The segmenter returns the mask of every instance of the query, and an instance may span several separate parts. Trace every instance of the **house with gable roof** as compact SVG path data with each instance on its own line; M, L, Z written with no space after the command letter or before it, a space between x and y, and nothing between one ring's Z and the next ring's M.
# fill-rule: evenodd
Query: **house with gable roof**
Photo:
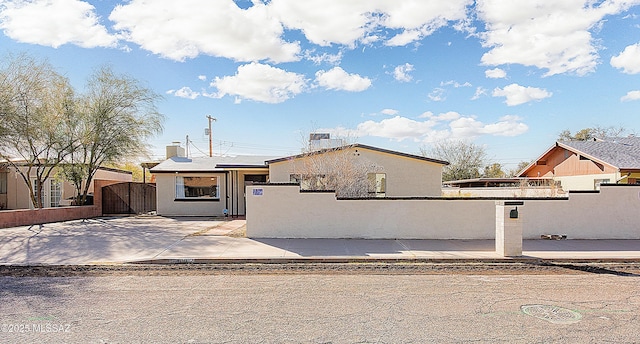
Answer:
M558 141L528 166L519 173L516 177L539 178L549 177L560 183L563 190L567 191L590 190L598 190L601 184L640 184L640 138L633 136L627 137L610 137L585 141Z
M316 149L307 153L279 158L259 156L239 156L185 157L183 151L172 149L167 159L149 170L155 177L157 197L157 211L158 215L177 216L244 216L246 212L246 186L255 183L267 182L271 183L300 184L301 189L318 190L308 183L308 170L304 167L309 161L320 162L329 169L324 171L321 176L312 176L315 181L328 178L344 178L334 173L338 168L343 170L347 161L365 165L368 173L358 174L358 178L364 178L364 184L372 187L367 197L437 197L441 195L442 169L448 162L400 152L359 144L338 146L329 139L323 136L318 140L312 140ZM334 159L336 155L348 160ZM323 146L328 142L330 147Z
M326 171L322 177L329 177L338 170L343 169L345 164L355 162L362 166L367 166L367 182L372 187L369 191L370 197L441 197L442 181L442 169L448 162L421 156L404 153L361 144L352 144L335 147L323 148L307 153L274 159L266 161L269 167L269 179L271 183L299 183L304 184L305 179L317 180L316 176L305 175L312 171L319 171L317 167L309 169L307 165L316 165L324 163ZM313 189L313 185L307 188Z

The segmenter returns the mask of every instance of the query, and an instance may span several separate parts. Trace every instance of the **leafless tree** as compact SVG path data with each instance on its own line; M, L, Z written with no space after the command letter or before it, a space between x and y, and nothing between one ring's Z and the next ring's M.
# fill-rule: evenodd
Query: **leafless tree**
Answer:
M294 162L294 167L293 171L301 185L301 189L312 190L334 190L338 197L353 198L363 198L375 196L375 179L371 179L371 174L384 172L383 168L355 152L353 144L339 147L323 149L319 151L306 152Z

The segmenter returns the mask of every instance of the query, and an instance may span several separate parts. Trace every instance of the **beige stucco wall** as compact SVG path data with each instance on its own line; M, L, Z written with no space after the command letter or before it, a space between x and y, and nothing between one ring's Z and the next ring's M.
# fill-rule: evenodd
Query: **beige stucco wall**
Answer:
M33 207L29 194L29 190L22 177L15 170L8 169L7 184L6 205L7 209L32 209ZM128 182L132 181L132 174L99 169L96 173L93 179ZM63 181L61 186L62 200L76 195L75 188L70 182ZM46 200L48 198L52 182L58 181L54 171L49 179L43 184L43 191ZM92 192L94 186L92 181L89 187L89 192ZM35 179L35 172L32 171L31 178ZM48 207L49 205L45 203L45 207ZM26 172L26 168L22 169Z
M620 178L619 173L610 173L606 174L593 174L589 175L569 176L554 177L553 179L561 182L561 186L563 190L571 191L580 190L595 190L594 185L594 181L597 179L610 179L609 183L614 183Z
M226 205L225 174L185 173L179 175L185 177L208 177L217 176L219 179L219 200L191 200L187 201L181 200L176 200L175 178L177 174L156 174L156 188L157 212L159 215L172 216L222 216Z
M367 149L359 147L349 149L356 159L364 160L366 162L372 162L381 168L377 172L385 173L386 185L386 197L427 196L438 196L441 194L442 176L442 165L435 163ZM269 164L269 170L270 182L275 183L286 183L290 182L290 175L304 170L303 165L303 160L309 157Z
M157 212L159 215L174 216L222 216L224 213L224 209L228 209L228 215L232 216L239 215L245 215L245 194L244 175L267 175L266 169L252 169L250 170L231 170L226 173L161 173L155 174L156 180ZM217 176L219 180L220 196L219 200L214 201L210 200L176 200L175 187L175 177L178 175L185 177L208 177Z
M336 200L334 193L301 193L297 186L268 185L249 187L247 199L247 236L258 238L276 237L285 238L391 238L414 239L495 239L496 200L456 200L434 199L390 200L384 199L362 200ZM572 193L567 200L527 200L519 209L523 224L523 238L528 239L539 239L541 234L566 234L569 239L640 239L640 186L603 186L600 193Z

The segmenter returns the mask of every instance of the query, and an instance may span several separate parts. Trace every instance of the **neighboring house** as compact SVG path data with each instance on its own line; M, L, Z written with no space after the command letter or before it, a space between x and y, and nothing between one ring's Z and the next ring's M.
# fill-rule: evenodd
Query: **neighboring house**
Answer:
M0 163L0 209L33 209L28 188L21 175L6 163ZM59 206L60 201L77 195L74 185L68 182L59 180L56 176L55 169L44 183L41 197L45 208ZM103 167L99 167L93 179L100 179L127 182L132 181L132 172ZM93 180L88 189L93 191ZM31 180L35 183L35 176L32 176ZM21 168L26 172L27 168Z
M328 162L328 170L345 168L345 162L344 157L335 157L339 154L346 155L361 166L367 166L367 178L371 186L369 193L371 197L410 197L441 196L442 168L449 162L379 148L360 144L354 144L333 148L321 149L313 152L280 158L267 161L269 169L269 182L274 183L304 182L306 175L317 167L309 168L309 165L316 165ZM313 189L312 184L307 187Z
M536 178L541 177L550 177L559 182L562 189L566 191L581 190L598 190L600 184L640 184L640 138L632 136L624 138L613 137L586 141L558 141L531 164L519 173L518 177Z
M267 182L269 172L265 161L273 157L247 156L222 156L189 158L181 156L183 151L150 169L155 178L157 194L157 211L158 215L177 216L200 216L245 215L245 186L257 182Z

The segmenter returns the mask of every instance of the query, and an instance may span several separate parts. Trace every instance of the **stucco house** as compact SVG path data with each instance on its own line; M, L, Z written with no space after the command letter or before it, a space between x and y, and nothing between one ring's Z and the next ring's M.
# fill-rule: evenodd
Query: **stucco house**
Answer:
M640 138L633 136L628 137L611 137L586 141L558 141L527 167L520 172L517 176L532 178L549 177L559 182L564 191L589 190L597 190L601 184L640 184Z
M221 156L188 158L181 156L173 156L150 169L155 178L157 197L157 211L158 215L177 216L221 216L225 215L234 216L245 215L245 185L249 185L255 182L266 182L269 174L265 161L274 157L254 156Z
M414 197L441 196L442 174L442 169L448 162L361 144L354 144L333 148L321 149L308 153L268 160L269 182L278 183L304 182L305 174L315 170L319 170L318 166L309 167L309 165L325 164L326 173L330 175L332 169L336 170L345 169L345 164L356 164L367 167L367 178L372 190L368 190L371 197ZM347 165L347 169L352 167Z
M0 162L0 210L32 209L33 207L29 194L29 190L19 173L6 162L4 163ZM43 207L47 208L59 206L60 201L75 196L75 187L70 183L55 177L56 171L54 170L43 186L42 193ZM104 167L99 167L93 179L94 180L100 179L127 182L132 182L132 173L128 171ZM93 190L93 180L89 186L89 190ZM19 167L26 173L27 167ZM35 175L33 175L31 180L35 180Z

